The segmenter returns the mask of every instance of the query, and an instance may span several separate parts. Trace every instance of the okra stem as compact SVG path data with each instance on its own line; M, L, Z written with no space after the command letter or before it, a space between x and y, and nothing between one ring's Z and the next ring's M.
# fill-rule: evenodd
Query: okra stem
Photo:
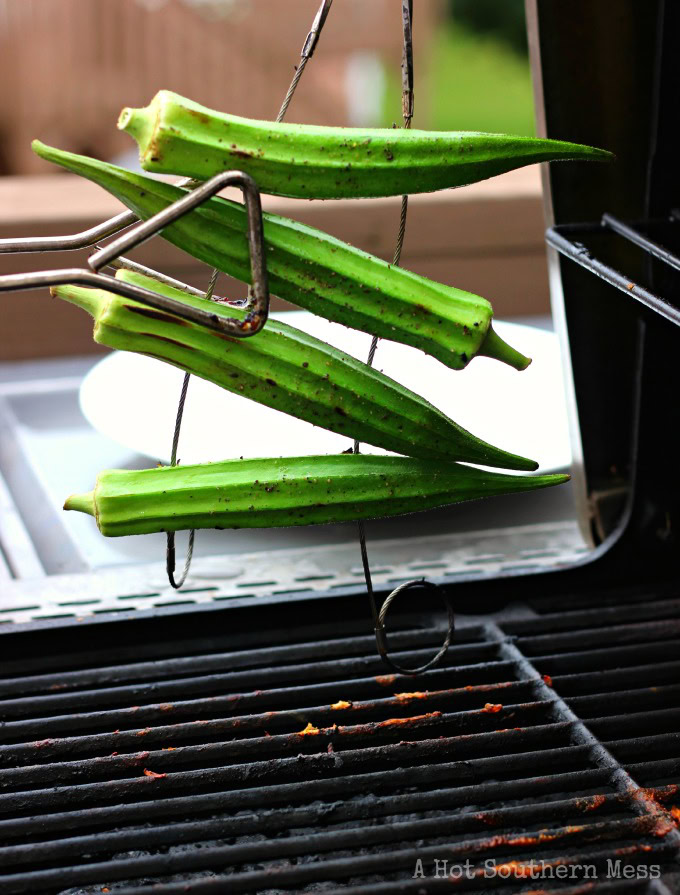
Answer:
M525 356L503 340L490 325L487 332L486 337L478 350L477 354L498 360L505 363L519 371L526 369L531 363L531 359Z
M73 494L66 499L63 510L73 510L95 516L95 504L94 491L80 494Z

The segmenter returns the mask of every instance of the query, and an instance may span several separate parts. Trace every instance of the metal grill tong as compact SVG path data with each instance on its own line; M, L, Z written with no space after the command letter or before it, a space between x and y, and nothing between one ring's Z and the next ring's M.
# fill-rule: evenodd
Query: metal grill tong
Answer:
M0 253L28 253L73 250L94 247L86 268L67 268L0 276L0 293L68 284L77 284L104 289L238 338L247 338L257 334L266 323L270 302L264 244L260 191L252 177L241 171L233 170L220 173L202 183L185 177L177 186L191 188L187 194L147 220L140 223L134 212L126 211L90 229L71 235L0 240ZM238 186L242 191L247 212L251 278L246 302L228 302L248 309L245 319L225 318L123 281L102 272L103 268L125 268L149 275L164 283L196 296L212 299L219 271L213 270L208 290L204 292L126 258L124 254L160 233L165 228L204 203L227 186ZM419 674L439 663L448 649L454 629L454 614L447 595L436 585L421 578L402 583L389 594L378 611L373 588L364 527L360 521L358 531L362 562L378 651L383 661L392 669L403 674ZM440 594L447 609L448 629L442 646L431 660L416 668L404 668L389 658L385 625L388 608L399 593L417 587ZM414 0L402 0L403 49L402 54L402 108L404 127L410 127L414 109L412 24ZM306 66L313 54L333 1L322 0L301 51L300 60L276 120L282 121ZM175 551L174 532L167 534L166 566L169 582L175 588L181 587L187 576L193 552L194 534L192 530L184 567L179 579L175 579ZM175 465L184 404L190 376L186 373L178 405L170 464ZM399 265L406 227L408 198L406 194L402 199L399 228L393 263ZM367 361L372 366L378 342L374 336ZM99 241L124 232L105 246L99 246ZM361 446L355 441L353 451L358 454Z
M219 173L146 221L142 222L102 249L97 246L97 240L104 235L110 235L128 227L138 218L132 213L121 214L94 228L72 236L0 240L0 253L44 252L85 248L95 245L97 249L88 259L88 268L68 268L0 276L0 292L25 290L41 287L75 283L102 288L122 296L138 300L154 308L172 313L182 318L237 337L246 337L256 334L265 324L269 309L269 295L265 260L260 193L256 183L250 176L239 170ZM179 301L121 281L100 272L104 266L142 268L121 257L122 253L140 245L230 185L242 187L247 211L253 300L250 314L243 320L221 317L206 310L190 307ZM193 294L204 296L201 292L152 270L147 270L151 275ZM181 185L193 182L184 180Z

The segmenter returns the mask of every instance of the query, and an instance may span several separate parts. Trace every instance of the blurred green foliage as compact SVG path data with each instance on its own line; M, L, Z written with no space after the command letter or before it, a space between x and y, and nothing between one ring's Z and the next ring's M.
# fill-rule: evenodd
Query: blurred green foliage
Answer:
M443 130L474 130L525 135L535 135L533 96L528 58L512 48L509 41L492 31L484 33L454 19L438 29L426 60L415 59L416 85L414 126ZM401 124L400 76L398 71L388 71L383 125ZM419 84L419 74L427 68L427 76ZM494 0L493 5L496 10L505 0ZM475 3L486 4L486 0L471 0ZM509 6L515 5L511 0L507 0ZM429 95L422 95L425 88Z
M527 44L524 0L449 0L450 13L456 22L474 32L492 35L509 46L521 55L527 56Z

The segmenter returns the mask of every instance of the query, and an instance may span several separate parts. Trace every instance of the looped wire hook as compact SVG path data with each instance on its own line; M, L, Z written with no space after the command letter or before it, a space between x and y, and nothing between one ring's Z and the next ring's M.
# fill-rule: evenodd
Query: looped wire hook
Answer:
M378 613L376 605L367 550L364 524L361 520L358 524L359 543L364 574L369 603L373 619L377 650L384 663L399 674L416 675L438 664L446 653L450 644L455 626L453 609L446 594L436 585L424 579L416 579L408 581L394 589L387 597ZM431 660L418 668L410 669L400 666L389 658L387 640L384 622L389 608L394 599L404 590L419 586L434 592L440 592L448 612L448 631L441 648ZM401 73L402 71L402 108L404 129L410 128L414 110L413 77L413 43L412 34L413 0L402 0L402 17L403 39ZM398 234L392 264L399 266L405 234L408 206L408 195L402 195ZM378 343L378 336L373 336L367 359L367 365L372 367ZM354 441L353 452L358 455L360 449L360 442Z
M378 615L375 630L377 649L382 659L392 670L405 675L417 675L437 665L445 655L450 645L455 629L455 618L453 608L448 596L442 588L424 578L410 580L401 584L390 593L383 603ZM421 587L440 596L446 607L448 618L448 629L442 645L436 654L427 662L415 668L408 668L395 662L389 657L387 643L387 636L385 628L385 622L389 608L396 597L403 591L414 587ZM370 598L374 602L373 593Z

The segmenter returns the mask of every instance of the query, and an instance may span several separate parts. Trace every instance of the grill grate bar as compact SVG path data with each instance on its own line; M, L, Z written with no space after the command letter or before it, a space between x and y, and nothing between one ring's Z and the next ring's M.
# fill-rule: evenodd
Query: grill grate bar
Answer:
M272 841L204 848L184 853L168 853L85 864L79 866L8 874L3 881L3 891L8 895L24 892L31 886L33 890L95 883L103 878L112 881L132 879L147 875L164 875L268 861L351 848L360 848L404 842L427 833L440 836L445 835L439 818L431 820L276 839ZM443 851L451 859L471 859L496 853L511 854L514 849L524 850L547 844L553 849L555 843L567 842L572 846L594 841L626 840L655 834L656 819L648 816L583 825L552 828L532 834L472 838L454 844L427 846L418 850L421 860L433 859ZM402 863L404 854L414 854L409 850L354 857L357 866L348 868L350 875L357 875L365 862L379 861L382 867ZM329 862L318 862L309 866L285 868L278 872L285 878L303 868L303 877L296 877L296 882L326 879ZM245 873L229 876L229 891L237 891L243 878L253 874ZM656 854L664 853L664 846L648 846ZM192 888L200 891L205 882L199 881ZM272 870L261 875L272 877Z
M538 598L531 599L531 605L540 616L551 615L556 619L564 612L570 612L593 609L598 607L603 609L618 606L622 614L627 614L629 607L652 601L678 599L677 586L672 583L659 581L650 586L640 582L627 586L619 584L607 589L601 584L596 589L581 589L577 592L573 590L559 590L554 593L542 592ZM504 620L503 627L507 626Z
M344 751L299 753L294 757L276 757L275 761L267 760L195 770L172 770L182 763L175 758L175 752L145 752L94 760L106 780L85 780L75 785L41 790L12 792L0 795L0 814L19 809L26 811L46 808L57 795L64 805L75 803L92 804L104 798L124 798L139 795L150 786L162 786L164 794L169 795L198 786L246 785L251 777L263 780L274 777L281 781L304 780L306 775L345 773L403 762L412 765L437 758L443 749L452 749L464 761L454 763L461 779L475 775L474 767L504 775L522 769L539 755L559 756L561 764L588 756L586 746L568 744L582 722L572 720L526 729L504 730L453 737L442 737L367 747ZM678 733L607 741L606 745L624 760L637 758L641 753L650 755L674 753L680 741ZM78 761L69 771L69 764L48 766L47 784L66 779L79 780L84 777L90 764ZM34 767L28 767L14 777L17 784L38 783ZM150 765L156 773L168 773L162 780L144 776L129 777L131 770L141 771ZM545 745L556 744L562 748L540 752L519 751L541 743ZM489 747L494 753L490 758L467 759L482 752ZM198 747L198 757L203 763L210 747ZM126 774L125 779L111 779L112 771ZM329 738L337 732L330 730L320 732ZM265 743L278 738L262 738Z
M662 732L680 731L680 708L665 709L641 712L633 710L626 714L615 715L604 717L593 717L587 719L587 725L599 738L606 739L627 734L635 730L643 730L649 733Z
M202 769L212 767L231 775L234 782L247 780L255 772L270 772L272 760L289 769L303 762L325 762L324 756L333 755L331 764L348 768L357 762L361 765L390 759L392 750L399 752L404 742L370 745L394 734L394 721L399 720L399 732L412 737L421 733L422 738L408 740L410 764L431 757L437 743L455 748L459 757L491 750L494 755L500 750L519 752L541 741L560 741L568 738L570 722L537 725L530 728L517 728L443 736L440 732L443 717L414 716L410 718L344 728L322 728L313 734L292 734L185 747L169 750L145 751L119 755L110 755L78 761L29 766L0 772L0 789L6 792L47 787L55 783L85 785L101 779L130 778L131 771L153 768L154 772L173 773L173 779L186 765L199 764ZM489 723L498 723L495 715Z
M330 727L336 722L355 723L387 712L389 717L408 715L416 705L420 713L437 710L447 705L464 703L455 714L465 718L471 712L463 707L467 704L498 705L488 701L502 698L506 701L533 695L533 682L510 681L492 685L483 685L452 689L402 693L388 698L340 703L312 706L294 698L300 691L304 696L309 688L293 688L283 691L266 691L239 699L236 708L248 708L250 703L276 705L281 695L288 695L287 701L297 705L294 710L270 711L201 721L199 725L194 721L127 730L111 733L84 735L4 745L0 745L0 765L10 768L21 763L43 763L74 758L84 753L110 754L112 747L118 752L137 750L142 735L145 747L155 744L176 744L199 737L204 741L213 737L233 733L242 737L249 731L272 733L293 723L298 729L312 719L315 725ZM474 709L476 713L488 716L489 712L482 709ZM43 734L49 729L49 720L43 727ZM212 715L216 709L211 703Z
M272 709L292 704L296 708L305 703L313 705L316 700L322 700L328 705L334 704L344 695L351 694L354 700L363 698L378 699L389 688L397 689L395 685L402 681L405 687L414 686L411 679L393 675L335 681L328 684L311 684L282 688L231 693L227 696L210 696L200 699L189 699L98 711L49 716L27 720L6 721L0 725L0 739L19 742L35 737L43 738L64 731L101 729L107 731L114 729L138 730L140 724L163 723L184 718L196 719L203 716L213 719L223 713L229 716L235 710L256 709L265 705ZM428 682L434 686L468 680L476 683L447 689L473 694L492 693L512 681L513 668L511 662L469 665L455 670L441 669L432 672L433 678ZM494 683L482 683L491 679Z
M589 746L569 744L571 722L532 729L531 737L512 731L474 735L470 737L402 742L338 753L326 752L232 766L175 772L162 779L141 776L119 780L110 780L0 795L0 816L16 812L48 811L57 801L62 808L81 807L125 800L187 794L208 788L247 787L250 781L277 784L293 783L297 786L313 777L326 776L322 789L327 797L345 792L355 778L361 786L376 785L385 788L446 780L473 783L492 776L503 778L519 773L530 773L542 769L555 773L571 770L582 770L589 757ZM479 754L484 741L500 753L487 758L473 758L445 763L436 761L445 751L454 749L461 756ZM518 743L522 746L540 745L540 750L515 753L511 751ZM148 754L140 753L136 765L140 772L148 763ZM630 742L648 750L653 743L638 739ZM433 762L422 768L416 763ZM381 770L375 775L368 775L377 768Z
M309 864L289 866L268 870L246 872L238 875L220 876L192 881L189 889L186 882L169 882L157 884L153 891L155 895L208 895L223 891L226 884L229 892L257 891L262 889L300 885L323 880L349 878L375 873L382 874L387 860L391 871L406 869L412 872L417 860L434 860L438 858L446 858L452 862L489 856L488 844L468 841L457 844L395 851L387 855L354 856L325 862L321 865ZM631 845L618 850L622 858L635 857L642 862L650 863L656 859L660 861L671 852L666 842L643 847ZM582 863L604 864L612 853L599 851L590 854L568 855L557 854L553 857L546 859L551 865ZM148 895L148 888L135 886L118 890L117 895ZM10 890L9 895L16 895Z
M609 647L608 629L595 630L592 612L583 610L579 622L594 640L591 650L578 639L579 653L558 651L578 631L559 622L555 635L545 615L535 637L524 625L518 638L491 621L466 639L455 662L418 680L367 672L368 655L340 656L344 677L318 642L328 676L317 681L316 666L291 648L277 670L258 670L244 647L237 668L221 665L212 652L210 670L178 665L166 657L164 672L154 680L153 663L133 663L133 681L125 667L109 670L109 684L96 684L96 667L80 668L62 690L49 691L60 677L53 673L14 680L15 689L0 707L19 716L1 725L0 769L0 887L5 893L55 893L71 886L122 884L129 893L154 884L154 893L252 891L348 883L358 891L375 892L374 874L388 886L391 879L410 886L415 858L509 860L508 867L532 858L583 864L585 848L641 864L676 856L680 837L669 816L678 804L677 776L680 739L680 687L667 672L680 666L668 642L647 640ZM546 668L521 650L533 651L574 672L540 677ZM643 671L667 649L658 688ZM641 616L636 622L646 639L657 620ZM487 881L479 875L461 887L486 890ZM514 891L527 883L521 878L498 881ZM269 689L259 690L265 673L271 675ZM64 713L34 717L45 709ZM612 656L623 653L623 668ZM44 740L58 730L66 736Z
M143 841L145 849L198 841L202 839L212 840L255 833L274 833L301 827L312 827L319 822L327 824L387 815L382 803L366 802L358 805L350 803L333 807L325 806L311 812L307 807L242 817L223 817L196 822L151 827L145 826L118 831L80 836L44 843L36 843L0 848L0 866L5 867L28 864L33 867L49 861L60 861L69 857L134 849ZM427 836L438 838L444 834L469 834L494 828L517 829L520 825L554 821L567 823L573 816L617 812L628 805L623 796L599 794L532 805L421 819L407 822L390 821L387 836L383 828L363 828L351 832L361 838L362 847L382 842L407 840ZM341 832L334 841L333 848L350 847L353 843L340 844ZM649 824L643 829L638 823L634 832L641 834L649 833ZM420 809L432 810L421 793ZM549 840L540 838L537 845ZM261 854L256 860L265 859ZM278 840L272 847L278 848Z
M677 679L680 674L680 662L661 663L621 668L607 669L605 676L600 672L589 672L559 675L555 674L552 677L555 688L566 698L581 698L572 695L582 693L591 694L594 689L605 693L604 687L611 686L614 692L634 684L644 683L650 686L658 683L662 685L667 681ZM545 670L544 666L538 663L539 670ZM676 642L675 649L679 647Z
M510 620L503 623L503 629L509 634L516 634L530 636L548 632L572 631L583 628L608 627L612 622L616 624L656 620L676 617L680 612L680 601L675 597L667 599L646 601L627 606L622 610L620 603L611 606L558 612L554 614L546 614L539 617L519 620Z
M609 649L605 648L589 651L580 651L565 653L561 655L542 655L532 656L532 662L543 671L566 676L570 673L579 674L602 675L602 671L606 670L608 680L612 675L634 674L637 669L630 666L642 662L649 674L654 674L655 668L660 667L663 671L672 673L680 668L680 662L676 659L678 652L678 640L674 639L666 642L662 641L652 644L639 645L635 644ZM659 660L658 664L647 660L654 660L655 654ZM627 683L635 683L634 678Z
M136 732L139 724L169 718L186 713L195 717L207 708L213 718L220 710L253 709L261 702L274 707L283 702L293 703L298 707L305 697L325 696L330 700L351 689L354 698L369 690L372 694L399 679L388 675L378 681L374 677L357 680L337 681L331 684L313 685L237 694L226 697L201 700L184 700L178 703L162 703L86 715L69 715L7 723L1 728L5 739L15 740L58 733L60 729L86 728L100 726L110 730L115 724ZM555 675L554 682L562 694L587 689L590 681L600 688L605 683L615 682L621 686L648 680L648 675L653 675L650 683L657 679L667 679L669 674L680 671L680 662L609 670L605 678L600 671L590 674ZM507 687L510 693L523 691L532 682L519 680L429 691L425 696L426 701L440 693L462 700L481 694L492 696L498 688ZM512 670L510 661L497 663L469 666L464 672L466 679L478 672L483 675L490 671L503 672ZM448 668L430 673L440 680L451 672ZM41 747L49 750L52 744L41 739ZM7 752L7 748L0 747L0 756ZM543 670L541 658L535 663ZM319 707L310 707L309 711L317 711ZM175 729L182 727L176 723Z
M677 777L678 771L678 762L676 757L669 759L658 759L627 764L629 772L638 780L644 782L648 782ZM674 795L678 793L678 784L669 784L670 790L670 795Z
M88 828L150 822L156 820L227 811L261 810L261 806L301 804L305 806L288 812L293 819L301 812L311 826L317 817L326 821L339 822L348 818L355 812L362 817L388 815L425 810L449 809L472 804L494 804L513 799L530 799L553 794L606 788L610 773L600 768L542 776L448 788L428 789L433 785L445 783L453 777L454 783L461 778L457 763L392 771L389 778L380 772L323 780L204 794L197 793L187 797L132 803L0 820L0 841L5 842L25 836L38 836ZM384 792L378 801L372 795L358 802L344 803L340 800L401 785L423 785L428 791L391 795ZM676 769L675 761L647 762L642 766L646 772L660 777ZM667 792L663 786L655 789L656 798ZM326 804L315 806L309 803L326 799ZM276 817L281 816L285 809L275 809ZM238 822L248 823L248 818L240 817Z
M632 761L638 758L640 754L653 755L677 755L680 748L680 734L674 733L667 733L648 736L607 741L605 745L609 747L610 751L614 751L621 760Z
M208 696L202 699L184 699L173 702L157 702L89 712L80 712L14 721L8 720L13 714L6 709L11 701L16 716L25 716L29 712L21 710L22 700L11 700L0 704L0 709L5 709L7 719L0 729L0 733L24 731L29 735L33 732L40 733L67 724L70 731L75 727L83 729L101 724L106 730L115 724L131 723L131 727L136 727L142 717L146 720L164 720L185 714L194 717L204 709L208 709L212 718L219 709L230 712L237 708L255 709L262 704L280 706L291 702L296 708L301 702L320 699L332 704L342 698L342 694L350 691L354 698L380 698L386 689L402 680L405 686L413 683L411 678L390 674L341 680L318 684L302 684L294 686L231 693L227 696ZM514 683L511 662L485 662L454 668L440 668L432 672L431 685L454 683L460 679L477 681L460 688L446 687L474 693L467 687L479 687L482 693L485 680L494 682L486 685L492 690L501 687L506 683ZM212 694L225 692L221 682L213 678L205 688ZM164 689L159 696L171 696ZM120 703L118 695L110 700ZM90 691L94 702L96 691ZM67 708L57 704L54 709ZM107 701L103 693L101 702ZM135 691L134 696L142 695Z
M632 642L664 640L680 635L680 619L667 618L646 622L638 622L629 624L609 625L605 628L590 628L555 633L539 634L531 636L518 636L515 641L521 650L532 656L546 644L553 652L575 646L581 648L591 646L599 647L604 642L613 645L621 645Z
M575 742L589 747L592 759L597 766L609 768L612 773L611 781L619 792L629 797L631 807L636 813L654 818L658 825L656 832L672 845L676 852L680 849L680 833L668 811L651 797L631 776L615 757L611 750L616 744L612 743L604 744L599 741L589 728L558 695L555 704L561 716L572 724L572 733ZM544 696L549 698L553 692L527 657L523 654L515 643L509 641L500 627L492 622L488 622L487 629L489 639L496 639L500 645L500 653L509 659L514 656L519 673L525 678L535 677L538 693L542 691ZM646 737L627 741L637 746L649 740L667 740L663 737ZM675 736L671 741L680 742L680 736Z
M113 705L132 705L136 708L121 711L138 711L140 701L150 702L157 693L163 697L163 706L169 706L172 699L179 696L184 704L187 696L233 692L226 700L232 703L243 696L237 691L239 687L251 686L259 691L276 689L276 684L283 684L288 690L296 683L319 679L327 683L324 690L322 684L306 685L313 692L318 688L325 694L330 686L334 692L344 685L354 687L364 685L365 695L378 694L398 678L395 674L382 674L384 667L379 660L372 656L354 660L284 666L277 669L257 670L209 675L159 683L154 681L127 686L117 686L102 690L90 690L34 696L0 701L0 718L6 720L62 711L71 713L94 706ZM485 680L498 681L497 675L510 667L508 663L486 662L440 668L433 672L439 679L455 681L477 673ZM428 654L428 650L394 653L402 661L417 661ZM356 675L358 678L347 677L343 680L342 675ZM402 677L405 682L411 681L410 677Z
M680 702L680 683L660 686L649 686L642 689L616 691L569 697L564 700L581 717L589 717L592 712L596 712L604 708L610 711L615 709L628 708L632 705L638 707L650 707L659 706L665 709L675 708ZM562 692L559 685L554 688Z
M73 671L62 671L11 678L0 678L3 696L26 696L32 693L62 691L93 686L103 688L137 680L146 684L150 681L159 681L191 675L223 672L223 668L250 670L258 669L258 681L262 680L262 670L277 666L284 675L289 663L295 668L304 659L312 660L315 668L330 664L333 669L343 668L353 661L363 664L367 662L383 671L385 667L375 659L375 638L371 635L324 640L323 660L319 661L318 641L257 649L174 657L166 659L98 667L99 654L85 654L89 667ZM436 628L424 628L413 631L395 631L390 634L390 640L397 649L428 648L441 641L441 631ZM495 647L489 643L475 642L470 632L466 630L470 642L452 644L448 653L449 662L454 664L493 658ZM346 663L338 665L330 660L338 658Z
M442 873L439 877L429 876L426 881L427 889L423 888L424 880L420 878L384 883L371 883L367 885L350 885L337 889L324 889L324 895L421 895L425 892L429 895L441 892L452 893L452 879ZM610 880L597 882L597 895L674 895L660 880L635 880ZM581 883L573 887L545 888L541 879L541 889L531 891L537 895L585 895L594 890ZM493 877L485 878L484 869L479 867L474 878L466 882L465 888L486 888L494 885ZM530 876L530 865L517 868L516 879L526 883ZM603 859L591 862L600 870L607 862ZM131 889L125 889L119 895L130 895ZM461 887L456 878L457 890ZM473 867L469 875L476 873ZM162 889L158 895L165 895ZM555 861L551 866L557 866Z

